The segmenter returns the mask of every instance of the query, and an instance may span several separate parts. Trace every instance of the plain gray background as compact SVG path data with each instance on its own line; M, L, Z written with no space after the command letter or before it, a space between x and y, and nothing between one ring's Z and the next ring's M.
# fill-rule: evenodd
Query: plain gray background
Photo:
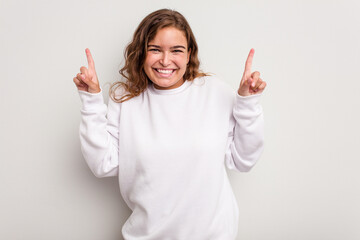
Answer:
M90 171L81 155L78 136L80 100L75 86L72 80L82 66L87 66L85 48L89 48L93 55L98 75L107 101L107 83L119 80L119 70L123 63L123 51L140 21L150 12L165 7L180 11L188 20L198 41L202 70L216 74L236 90L239 85L248 51L255 48L253 71L258 70L268 85L261 99L265 118L266 148L258 164L248 173L228 172L240 207L239 240L360 240L360 163L360 126L359 66L360 60L360 3L356 0L315 0L291 1L287 0L205 1L150 1L92 0L88 1L0 0L0 79L1 83L0 186L0 239L62 240L66 239L109 240L121 239L121 227L130 213L120 195L116 178L97 179Z

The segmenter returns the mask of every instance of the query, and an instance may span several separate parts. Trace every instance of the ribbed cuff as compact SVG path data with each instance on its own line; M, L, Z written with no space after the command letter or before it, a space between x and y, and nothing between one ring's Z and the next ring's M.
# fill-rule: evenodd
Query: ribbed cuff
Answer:
M235 111L238 112L258 111L261 110L260 101L262 94L263 93L246 96L242 96L237 93L236 94L236 102L234 108Z
M102 89L97 93L90 93L85 91L79 90L78 91L82 105L82 109L86 111L96 109L100 107L104 104L104 101L102 93Z

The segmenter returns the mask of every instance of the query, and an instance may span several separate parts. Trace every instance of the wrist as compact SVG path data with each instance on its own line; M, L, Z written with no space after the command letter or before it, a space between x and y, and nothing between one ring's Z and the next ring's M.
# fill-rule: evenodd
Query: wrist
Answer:
M95 94L100 92L102 90L100 88L92 89L90 89L89 87L88 92L91 93Z
M251 94L241 91L240 92L240 88L237 92L238 94L239 95L243 97L249 96Z

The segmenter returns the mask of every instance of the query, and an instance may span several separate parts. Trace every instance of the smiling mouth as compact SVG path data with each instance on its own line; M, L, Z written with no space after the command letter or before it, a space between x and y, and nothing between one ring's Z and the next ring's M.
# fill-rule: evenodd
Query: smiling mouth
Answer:
M170 78L177 69L168 69L154 68L154 70L156 73L158 77L163 78Z
M156 72L157 71L159 73L166 74L170 74L174 72L176 70L174 69L166 69L154 68Z

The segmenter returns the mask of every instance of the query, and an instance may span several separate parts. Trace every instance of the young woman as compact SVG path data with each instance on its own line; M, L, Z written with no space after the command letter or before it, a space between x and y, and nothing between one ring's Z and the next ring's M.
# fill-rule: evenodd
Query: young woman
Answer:
M238 206L224 166L242 172L248 171L255 165L263 150L263 115L259 99L267 84L260 78L260 72L250 72L254 51L250 50L238 91L234 91L226 84L215 77L207 75L199 70L198 49L195 38L187 21L181 14L173 10L161 9L150 14L141 22L125 52L125 66L119 71L126 81L112 84L108 106L104 104L103 97L90 51L86 49L88 68L82 67L74 80L82 102L80 132L81 147L84 157L93 173L98 177L118 176L121 194L132 213L121 230L125 240L232 240L236 238L238 222Z

